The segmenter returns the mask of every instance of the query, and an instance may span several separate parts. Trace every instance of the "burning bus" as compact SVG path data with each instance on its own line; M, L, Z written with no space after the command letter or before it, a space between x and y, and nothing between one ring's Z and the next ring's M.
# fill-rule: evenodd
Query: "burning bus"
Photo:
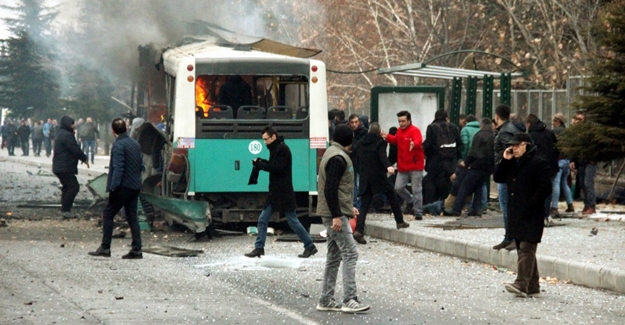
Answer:
M268 176L262 173L256 185L248 185L253 159L259 157L267 159L269 153L260 140L262 128L271 125L277 129L291 149L293 158L293 186L296 193L298 217L311 216L317 193L317 167L328 140L326 77L324 63L310 58L320 51L294 47L269 40L238 35L215 27L211 36L200 38L189 38L173 47L160 49L152 45L140 48L140 57L154 60L161 81L151 84L148 94L161 92L164 103L149 103L146 115L147 120L156 121L161 114L166 125L164 133L148 123L141 127L138 138L143 152L151 164L150 175L145 181L142 199L164 213L168 221L181 223L198 233L204 231L210 222L221 223L256 222L265 202L268 185ZM284 221L283 217L276 213L271 221ZM154 84L162 84L161 90L154 89Z

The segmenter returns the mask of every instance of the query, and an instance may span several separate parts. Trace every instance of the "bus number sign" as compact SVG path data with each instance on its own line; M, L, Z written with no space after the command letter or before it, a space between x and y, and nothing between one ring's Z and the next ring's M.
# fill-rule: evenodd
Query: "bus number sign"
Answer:
M248 144L248 149L250 153L255 155L259 154L262 150L262 144L258 141L255 140L255 141L250 142L249 146Z

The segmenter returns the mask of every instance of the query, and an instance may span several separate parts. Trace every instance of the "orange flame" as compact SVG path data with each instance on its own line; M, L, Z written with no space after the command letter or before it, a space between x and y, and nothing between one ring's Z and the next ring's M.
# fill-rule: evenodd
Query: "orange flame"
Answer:
M196 111L198 111L200 106L201 110L202 108L203 114L202 114L206 119L208 116L208 111L210 107L215 103L210 102L210 97L207 88L207 81L203 78L197 78L195 88L196 107Z

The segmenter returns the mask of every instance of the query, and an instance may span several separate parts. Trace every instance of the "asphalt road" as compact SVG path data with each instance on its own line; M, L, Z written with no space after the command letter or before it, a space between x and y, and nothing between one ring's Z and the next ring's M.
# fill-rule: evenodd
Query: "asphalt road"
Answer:
M8 227L0 228L0 324L197 324L201 323L234 324L625 324L625 296L609 292L586 288L542 278L542 296L525 300L505 292L502 283L514 280L514 274L505 270L496 270L491 266L431 253L384 241L372 239L368 245L358 245L360 256L357 271L357 280L360 300L372 306L369 312L358 315L315 311L319 295L326 248L322 242L319 253L306 261L295 256L303 249L299 243L274 241L276 237L269 237L266 248L267 259L248 259L242 255L253 247L254 238L243 236L217 238L209 242L191 243L186 240L192 235L174 231L143 233L144 245L162 244L204 250L198 257L180 258L146 254L142 260L122 260L121 256L129 249L130 239L114 239L112 258L88 257L87 252L97 247L101 234L96 221L60 221L53 217L37 221L8 220ZM290 265L295 268L267 268L268 263ZM336 298L342 293L340 280Z

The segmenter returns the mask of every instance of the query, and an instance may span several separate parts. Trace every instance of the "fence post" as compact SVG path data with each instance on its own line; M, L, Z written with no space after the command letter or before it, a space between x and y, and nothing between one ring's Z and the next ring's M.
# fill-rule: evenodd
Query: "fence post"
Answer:
M491 118L492 116L493 100L493 92L494 78L490 75L485 75L483 81L483 100L482 117L486 117Z

